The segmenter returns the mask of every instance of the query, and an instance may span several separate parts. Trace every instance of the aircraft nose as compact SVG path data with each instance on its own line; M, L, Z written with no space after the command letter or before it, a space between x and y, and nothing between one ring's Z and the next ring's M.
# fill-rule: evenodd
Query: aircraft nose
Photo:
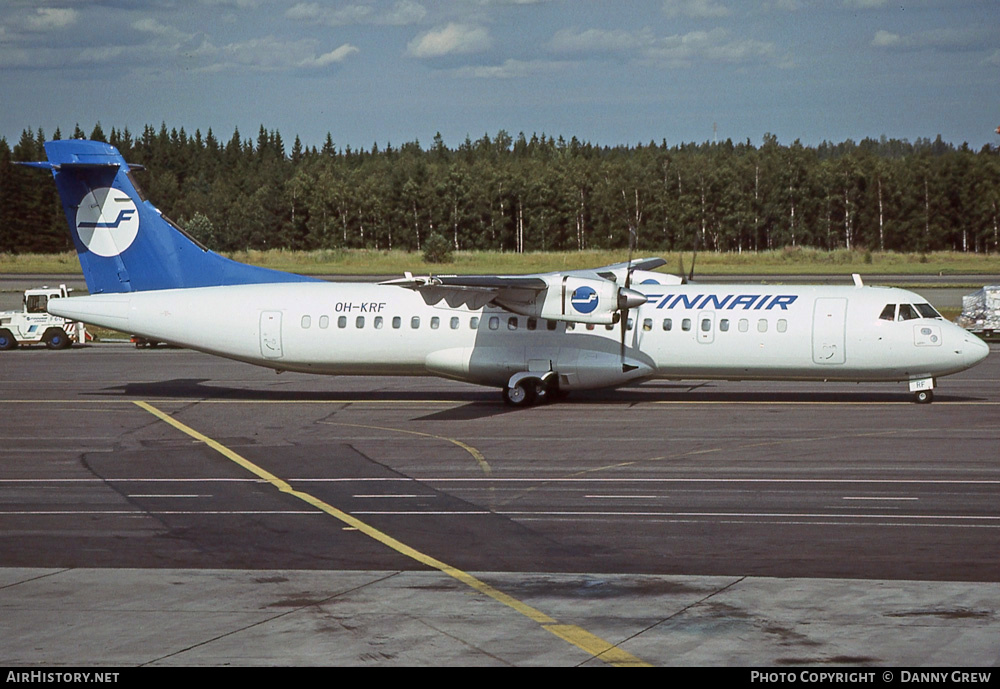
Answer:
M967 366L973 366L984 360L990 352L990 345L973 334L965 334L965 343L963 347L963 354Z

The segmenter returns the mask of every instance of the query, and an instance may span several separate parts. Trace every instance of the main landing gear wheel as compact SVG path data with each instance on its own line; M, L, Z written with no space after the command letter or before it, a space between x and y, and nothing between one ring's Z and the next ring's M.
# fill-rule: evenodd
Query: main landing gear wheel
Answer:
M933 400L933 390L921 390L914 393L914 401L919 404L930 404Z
M529 406L536 400L536 383L532 380L525 380L516 384L512 387L505 387L502 394L504 402L510 406L519 407Z
M535 385L535 404L547 404L554 401L558 398L558 384L553 381L538 380Z

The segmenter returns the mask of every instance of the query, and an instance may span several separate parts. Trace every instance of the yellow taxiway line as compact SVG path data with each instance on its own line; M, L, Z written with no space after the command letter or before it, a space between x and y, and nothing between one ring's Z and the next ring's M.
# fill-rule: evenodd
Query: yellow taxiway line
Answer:
M539 624L542 628L594 657L614 666L632 667L649 665L643 661L613 644L575 625L564 624L531 606L491 586L478 578L411 547L347 513L307 493L296 490L287 482L250 461L229 448L175 419L168 414L143 401L133 401L135 405L191 437L203 443L251 473L266 481L282 492L293 496L352 527L401 554L431 568L441 571L477 591L509 607Z

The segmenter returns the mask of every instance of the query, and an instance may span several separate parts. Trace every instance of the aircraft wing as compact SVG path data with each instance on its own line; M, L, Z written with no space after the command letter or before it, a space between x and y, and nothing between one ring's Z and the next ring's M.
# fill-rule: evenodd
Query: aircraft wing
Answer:
M453 307L464 304L473 309L493 304L522 315L553 320L589 323L610 324L618 321L622 309L634 308L646 302L645 296L624 286L628 271L641 270L647 271L666 264L661 258L649 258L597 268L518 276L490 275L438 275L415 277L408 272L403 278L381 283L417 290L429 304L444 301Z

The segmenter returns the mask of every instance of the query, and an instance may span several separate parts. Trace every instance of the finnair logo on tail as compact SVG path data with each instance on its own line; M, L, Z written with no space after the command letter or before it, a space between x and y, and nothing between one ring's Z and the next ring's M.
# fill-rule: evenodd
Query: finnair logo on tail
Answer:
M594 311L598 304L598 296L595 290L588 286L581 286L574 291L571 297L571 304L577 311L584 314L588 314Z
M134 209L130 210L121 210L114 222L108 223L95 221L93 222L86 221L78 223L78 228L83 229L117 229L123 221L130 220L135 213Z
M135 241L139 228L139 221L137 209L131 198L123 192L112 188L105 187L92 190L81 201L76 213L76 229L81 242L94 254L105 257L116 256L125 251Z

